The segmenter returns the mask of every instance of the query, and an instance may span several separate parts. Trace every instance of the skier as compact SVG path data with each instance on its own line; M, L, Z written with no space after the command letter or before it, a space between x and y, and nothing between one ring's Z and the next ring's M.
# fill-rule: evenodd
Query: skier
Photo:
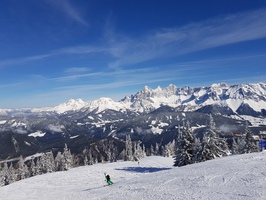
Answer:
M108 184L109 185L113 184L113 183L110 178L109 174L105 173L104 173L106 180L106 181Z

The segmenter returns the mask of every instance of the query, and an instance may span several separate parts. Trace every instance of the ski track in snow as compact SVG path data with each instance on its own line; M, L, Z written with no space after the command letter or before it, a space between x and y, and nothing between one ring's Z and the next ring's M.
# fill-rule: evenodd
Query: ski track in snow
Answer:
M154 156L145 158L141 160L139 165L137 162L125 162L121 161L114 163L101 163L90 166L78 167L65 172L59 172L37 176L14 183L0 188L0 198L4 200L82 200L86 199L95 200L137 200L147 199L158 200L173 200L177 199L184 200L196 199L209 200L220 200L265 199L266 195L266 152L257 153L226 157L178 168L172 167L173 163L173 158L156 157ZM107 187L104 177L104 172L109 173L114 184Z

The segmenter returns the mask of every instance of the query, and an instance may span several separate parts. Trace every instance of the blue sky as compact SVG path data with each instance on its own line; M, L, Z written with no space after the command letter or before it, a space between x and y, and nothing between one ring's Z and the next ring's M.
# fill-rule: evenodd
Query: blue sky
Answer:
M103 97L109 97L117 101L128 95L134 94L146 85L152 88L159 86L165 87L172 83L179 87L188 86L208 86L214 83L225 82L229 84L266 82L266 0L189 0L185 1L173 0L69 0L1 0L0 15L0 69L1 73L0 86L1 91L0 100L0 108L16 108L54 106L73 98L80 98L86 101L94 100Z

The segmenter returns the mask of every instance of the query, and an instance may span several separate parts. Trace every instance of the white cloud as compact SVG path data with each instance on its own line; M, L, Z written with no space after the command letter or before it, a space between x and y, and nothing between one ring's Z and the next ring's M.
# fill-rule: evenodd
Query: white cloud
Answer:
M110 64L111 67L116 67L134 64L160 57L181 55L197 51L221 46L245 41L254 40L266 37L266 9L256 10L256 11L240 13L233 15L229 15L196 23L192 23L182 27L169 29L163 29L139 39L131 40L127 43L127 49L124 42L122 47L118 41L115 47L117 49L120 47L124 51L118 59Z

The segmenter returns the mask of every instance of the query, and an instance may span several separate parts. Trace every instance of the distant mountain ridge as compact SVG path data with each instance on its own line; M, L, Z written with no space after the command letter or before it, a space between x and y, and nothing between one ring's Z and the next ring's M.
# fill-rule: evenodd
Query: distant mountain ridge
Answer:
M85 102L80 99L74 100L73 99L54 108L54 111L61 113L72 110L83 109L85 108L91 111L95 110L100 112L106 109L110 109L118 111L126 110L126 109L137 112L149 112L159 108L160 106L165 105L172 107L184 107L183 111L194 111L204 106L213 105L228 106L233 112L238 113L244 107L248 107L257 113L263 114L263 112L266 108L266 83L248 84L242 84L229 86L223 82L219 84L214 84L208 87L185 87L179 88L172 84L165 88L157 87L156 89L152 89L146 86L134 95L128 96L117 102L116 102L109 98L101 98L97 100L89 102Z
M136 95L127 96L118 102L116 102L109 98L101 98L93 101L87 102L80 99L70 99L69 101L52 108L44 109L42 110L56 112L60 114L69 111L76 111L82 109L89 109L90 111L94 111L100 112L106 109L110 109L118 111L127 109L140 112L149 112L158 108L162 105L167 105L171 107L184 107L184 111L194 111L204 106L213 105L228 106L235 114L242 107L247 105L256 112L259 113L266 109L266 83L248 84L242 84L229 86L225 83L220 83L218 84L213 84L208 87L188 87L188 86L180 88L172 84L165 88L159 86L155 89L152 89L146 86L140 91L135 94ZM40 111L43 109L33 109L33 111Z
M0 109L0 135L2 138L1 144L14 144L6 154L16 156L21 154L21 152L36 152L38 148L47 149L66 143L67 142L79 150L81 146L88 144L86 140L97 139L101 139L109 137L124 139L126 135L130 134L133 140L139 140L148 145L156 143L154 142L166 143L172 140L176 137L177 127L185 121L189 121L194 132L200 137L209 119L209 114L212 114L218 129L226 134L236 131L243 131L247 121L256 134L266 128L266 83L248 84L242 84L230 86L224 83L220 83L205 87L185 87L179 88L172 84L164 88L159 87L152 89L146 86L140 91L133 95L125 97L117 102L105 97L92 101L87 102L81 99L72 99L55 107L18 109ZM7 150L0 146L0 157Z
M258 115L264 115L266 108L266 83L247 84L229 85L225 83L220 83L218 84L213 84L207 87L191 87L187 86L179 88L172 84L164 88L159 86L155 89L152 89L146 86L134 95L124 97L121 101L116 102L109 98L104 97L96 100L87 102L81 99L73 99L54 107L45 108L17 109L22 112L24 111L37 112L55 112L59 114L71 111L86 110L98 112L109 109L117 111L121 111L130 110L136 112L149 112L159 108L160 106L165 105L172 107L176 107L183 108L184 111L194 111L208 105L214 105L227 106L235 113L242 112L248 108L250 111L254 111ZM4 115L15 110L0 109L0 115Z

